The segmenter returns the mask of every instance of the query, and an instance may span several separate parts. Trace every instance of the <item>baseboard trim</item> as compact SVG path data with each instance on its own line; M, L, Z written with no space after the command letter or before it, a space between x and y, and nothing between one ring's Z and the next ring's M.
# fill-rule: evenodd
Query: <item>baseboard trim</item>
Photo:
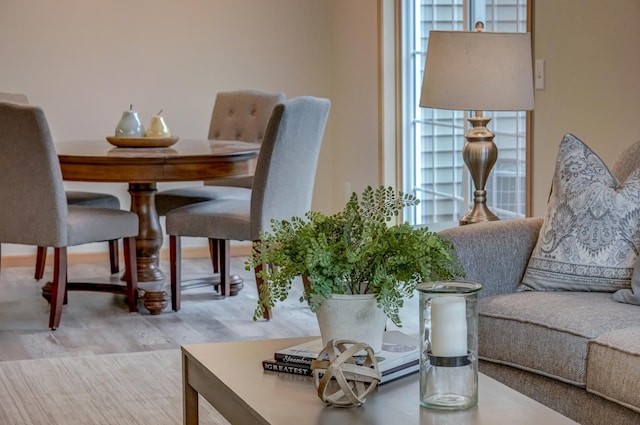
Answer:
M68 253L68 264L86 264L108 262L108 252L87 252L85 253ZM35 255L17 255L15 256L7 256L1 258L1 267L22 267L35 266ZM188 259L199 258L206 258L210 255L207 247L190 247L182 249L182 258ZM230 256L249 256L251 252L251 245L232 245ZM160 258L165 260L169 259L169 249L161 249ZM53 258L52 250L49 251L46 264L52 264ZM122 257L120 262L123 263Z

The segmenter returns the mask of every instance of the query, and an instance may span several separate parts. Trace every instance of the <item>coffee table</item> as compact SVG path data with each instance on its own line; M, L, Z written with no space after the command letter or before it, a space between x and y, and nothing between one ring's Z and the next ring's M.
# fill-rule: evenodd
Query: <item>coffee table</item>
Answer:
M310 377L263 371L261 361L272 356L275 350L298 344L318 337L295 338L187 345L182 347L184 425L198 425L198 393L202 396L233 425L240 424L302 425L307 424L323 425L350 424L404 424L437 425L448 424L481 425L568 425L577 423L531 399L484 375L479 376L479 406L463 411L451 412L434 411L419 407L418 373L379 386L368 398L363 406L356 408L338 408L325 406L318 397Z

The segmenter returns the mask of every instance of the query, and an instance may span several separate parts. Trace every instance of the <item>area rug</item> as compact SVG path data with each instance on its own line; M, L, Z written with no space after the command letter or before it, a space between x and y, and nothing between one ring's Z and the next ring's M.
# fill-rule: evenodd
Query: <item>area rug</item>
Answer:
M41 359L0 362L0 425L134 425L138 424L171 425L182 425L182 397L181 356L180 350L172 350ZM205 425L221 425L229 423L201 398L200 403L200 424Z

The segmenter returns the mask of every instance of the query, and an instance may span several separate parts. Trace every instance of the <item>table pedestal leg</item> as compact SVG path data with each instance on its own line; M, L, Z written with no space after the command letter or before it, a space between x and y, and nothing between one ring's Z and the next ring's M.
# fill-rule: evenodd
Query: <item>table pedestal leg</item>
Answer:
M155 183L129 183L129 190L131 201L131 211L137 214L139 221L139 231L136 241L136 250L138 277L138 282L160 282L164 281L164 275L159 266L159 254L163 239L162 229L155 205L155 195L157 191ZM142 298L145 307L153 314L159 314L166 306L168 302L168 294L161 289L157 291L147 290Z
M136 252L139 283L164 281L164 275L159 266L159 254L163 241L163 233L155 204L155 196L157 189L155 183L129 183L129 190L131 201L131 211L137 214L139 221L139 232L136 238ZM146 289L142 298L144 307L153 315L158 314L167 306L169 297L167 293L161 289L155 290ZM243 288L243 281L240 276L231 275L231 285L230 296L235 296ZM214 285L219 284L219 276L215 276L212 283Z
M136 249L138 273L138 281L143 282L158 281L163 280L164 276L159 267L159 252L162 245L163 237L159 219L155 205L155 194L157 190L155 183L132 183L128 185L131 198L131 211L137 214L139 221L139 231L136 241Z

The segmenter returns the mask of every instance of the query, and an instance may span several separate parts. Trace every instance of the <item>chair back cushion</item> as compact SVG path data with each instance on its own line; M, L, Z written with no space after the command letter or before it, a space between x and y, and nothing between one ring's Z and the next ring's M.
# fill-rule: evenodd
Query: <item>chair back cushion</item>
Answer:
M221 92L217 94L212 115L209 132L209 139L236 140L251 142L262 142L265 130L273 108L277 104L285 100L286 96L282 93L272 93L253 90L242 90L238 91Z
M242 90L238 91L220 92L216 97L209 132L209 139L236 140L261 143L263 139L267 124L274 106L287 98L283 93L273 93L254 90ZM205 185L252 188L253 176L245 177L225 177L207 181Z
M627 179L636 169L640 168L640 141L638 141L626 148L618 158L612 167L611 172L617 179L620 184L623 184Z
M21 93L14 93L0 92L0 102L9 102L14 103L21 104L25 105L29 103L26 95Z
M46 246L59 246L66 245L66 236L67 206L59 161L51 137L50 130L43 111L37 107L4 102L0 102L0 196L2 203L0 210L0 242Z
M330 108L330 100L305 96L285 101L275 107L268 124L256 167L251 200L251 233L253 240L257 239L261 230L271 230L271 219L281 220L290 219L294 216L303 216L311 207L318 158Z

